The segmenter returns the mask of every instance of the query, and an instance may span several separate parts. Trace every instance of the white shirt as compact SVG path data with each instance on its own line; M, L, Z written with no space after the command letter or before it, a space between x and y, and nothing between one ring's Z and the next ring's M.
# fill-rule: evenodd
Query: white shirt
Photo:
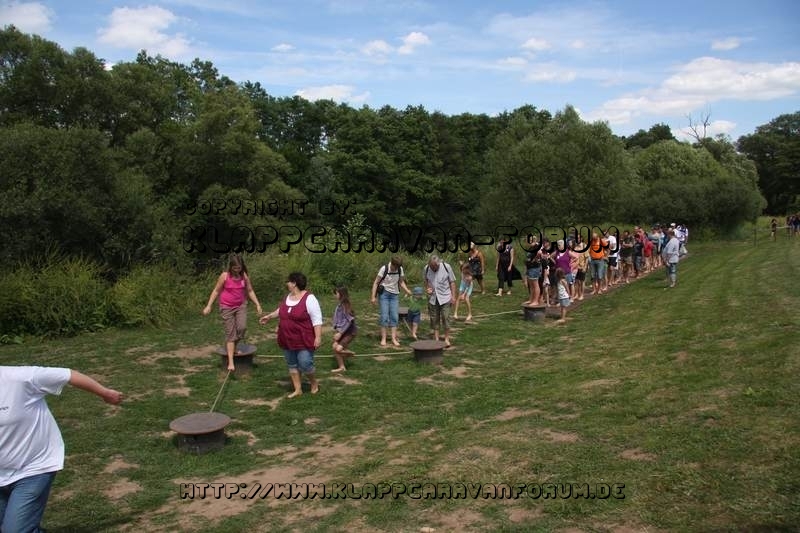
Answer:
M615 236L610 233L606 238L609 244L609 257L614 258L618 257L619 253L617 246L617 240Z
M451 290L451 283L455 283L455 277L451 267L446 262L440 262L438 271L435 271L427 265L423 268L423 273L428 285L434 289L434 292L430 295L429 304L441 304L450 303L453 297Z
M323 325L323 319L320 305L316 297L309 292L306 299L306 308L313 326L319 326ZM289 295L287 295L285 302L288 307L292 308L297 305L299 301L294 301L289 299Z
M30 476L62 470L64 465L64 443L58 426L45 401L46 394L60 394L63 388L70 380L71 372L66 368L57 368L26 366L0 366L0 487L9 485L19 480Z
M393 271L390 268L387 273L387 265L383 265L378 272L378 277L384 280L379 284L382 285L387 293L394 294L399 294L400 287L399 285L400 279L404 277L404 274L402 266L397 269L399 270Z

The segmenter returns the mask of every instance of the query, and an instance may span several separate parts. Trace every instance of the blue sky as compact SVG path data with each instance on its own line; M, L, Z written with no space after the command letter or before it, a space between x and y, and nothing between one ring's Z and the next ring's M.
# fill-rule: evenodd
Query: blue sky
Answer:
M782 114L800 111L800 2L787 0L739 1L500 2L409 0L272 0L155 0L138 3L114 0L41 0L33 2L0 0L0 25L15 24L20 30L43 36L69 50L82 45L110 64L133 60L140 49L188 64L195 57L211 61L221 73L237 81L259 81L271 95L329 98L359 107L420 105L452 115L465 112L494 114L528 104L554 112L572 104L586 121L605 120L616 134L625 135L665 122L680 139L690 120L710 116L709 134L725 133L735 139Z

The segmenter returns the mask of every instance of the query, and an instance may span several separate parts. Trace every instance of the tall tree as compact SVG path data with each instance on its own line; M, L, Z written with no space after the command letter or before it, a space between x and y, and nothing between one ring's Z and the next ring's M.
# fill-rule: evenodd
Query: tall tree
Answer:
M765 125L759 126L753 134L740 137L737 143L737 148L755 162L758 171L759 185L767 200L767 212L774 215L781 215L800 210L800 111L795 113L781 115Z

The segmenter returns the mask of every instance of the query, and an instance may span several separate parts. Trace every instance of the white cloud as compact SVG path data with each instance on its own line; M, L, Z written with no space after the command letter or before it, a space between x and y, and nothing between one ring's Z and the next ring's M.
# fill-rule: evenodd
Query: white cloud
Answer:
M575 39L577 40L573 40L570 44L570 48L577 50L580 50L586 48L586 44L583 40L579 39Z
M726 99L746 101L770 100L793 95L800 92L800 62L776 63L748 63L717 59L712 57L701 57L682 66L659 86L650 88L607 101L586 116L587 120L605 120L614 125L627 124L637 116L666 114L676 116L683 116L712 102Z
M271 48L272 51L277 52L283 53L284 52L288 52L294 49L294 46L291 45L286 43L281 43Z
M52 27L52 23L55 16L54 12L42 3L34 2L27 3L15 2L0 4L0 27L13 24L19 30L26 33L42 34L48 32Z
M742 42L739 38L732 37L724 39L714 40L711 45L711 50L717 50L724 51L736 49L740 46Z
M547 50L551 48L550 44L547 40L543 39L535 38L529 38L524 44L523 42L522 48L533 52L538 52Z
M347 102L351 104L362 104L369 98L370 94L368 91L358 95L354 94L355 88L349 85L336 84L331 85L311 87L307 87L300 90L295 93L296 95L311 101L329 99L338 102Z
M149 6L141 8L115 8L109 17L109 25L99 31L99 41L116 47L136 50L145 49L150 53L157 53L174 59L189 55L190 49L190 42L183 34L177 33L171 35L164 32L179 19L170 11L157 6Z
M369 42L362 48L362 52L367 55L372 56L383 56L389 54L394 51L393 47L389 45L386 41L382 40L374 40Z
M529 71L525 77L525 81L532 82L546 82L567 83L576 79L577 75L574 71L551 65L539 65Z
M503 67L508 67L518 69L524 67L527 63L527 59L520 57L509 57L498 61L498 64Z
M412 32L403 38L403 45L398 49L398 53L406 55L413 53L418 46L427 45L431 42L429 38L426 34L419 32Z

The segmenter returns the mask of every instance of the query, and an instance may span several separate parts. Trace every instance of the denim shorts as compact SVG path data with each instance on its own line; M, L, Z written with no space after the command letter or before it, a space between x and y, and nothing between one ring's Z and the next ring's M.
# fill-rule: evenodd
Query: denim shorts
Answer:
M542 273L542 268L540 267L532 267L527 269L526 274L528 279L531 280L537 280L541 277Z
M419 324L421 320L421 310L409 310L406 318L406 322L410 324Z
M565 278L569 285L573 285L575 281L575 278L573 273L571 272L565 274Z
M294 350L284 349L284 357L290 371L297 370L307 374L314 373L315 369L314 364L314 352L307 349Z
M570 299L568 298L560 298L559 302L561 307L568 307L570 304Z

